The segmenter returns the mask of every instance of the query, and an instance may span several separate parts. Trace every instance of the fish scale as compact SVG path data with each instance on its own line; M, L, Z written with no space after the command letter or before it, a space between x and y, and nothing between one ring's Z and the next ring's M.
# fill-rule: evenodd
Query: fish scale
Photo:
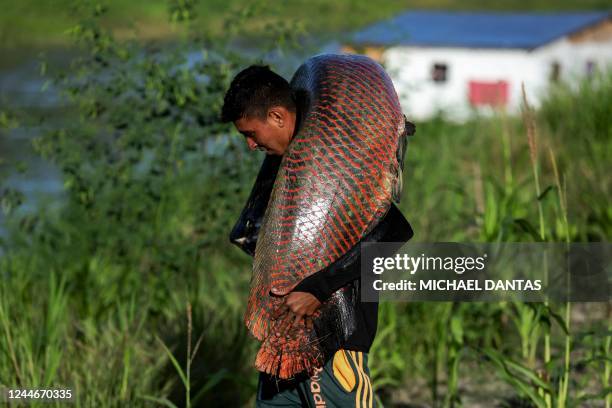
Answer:
M286 379L303 370L310 372L325 363L320 344L322 338L335 333L321 333L302 324L297 326L289 325L287 312L283 307L283 296L290 292L301 280L330 265L341 257L378 223L401 188L401 155L397 153L401 147L405 121L391 80L379 64L365 56L345 55L321 55L309 59L298 69L291 82L292 89L309 97L301 128L289 145L281 162L261 225L255 250L251 287L244 321L253 335L262 342L255 364L259 370ZM343 327L348 320L341 317L347 312L340 289L311 316L315 322L331 315L338 316L336 324L338 330L345 333L355 328Z

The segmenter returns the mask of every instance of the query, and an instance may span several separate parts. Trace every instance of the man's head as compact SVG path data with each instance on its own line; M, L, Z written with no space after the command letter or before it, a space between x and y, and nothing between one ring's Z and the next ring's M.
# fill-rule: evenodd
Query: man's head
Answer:
M273 72L266 66L253 65L238 73L232 82L229 89L225 95L221 118L223 122L233 122L239 132L245 136L247 143L252 150L256 148L263 149L269 154L283 155L293 135L296 121L296 106L289 83L284 78Z

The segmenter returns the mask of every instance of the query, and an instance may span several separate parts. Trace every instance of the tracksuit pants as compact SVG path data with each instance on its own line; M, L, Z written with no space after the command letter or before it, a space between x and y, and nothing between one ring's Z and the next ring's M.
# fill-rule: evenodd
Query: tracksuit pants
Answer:
M342 349L337 351L331 359L311 377L303 375L287 380L281 380L260 371L256 401L256 407L260 408L271 407L306 407L310 408L333 407L344 407L371 408L376 406L374 395L369 375L368 360L367 353Z

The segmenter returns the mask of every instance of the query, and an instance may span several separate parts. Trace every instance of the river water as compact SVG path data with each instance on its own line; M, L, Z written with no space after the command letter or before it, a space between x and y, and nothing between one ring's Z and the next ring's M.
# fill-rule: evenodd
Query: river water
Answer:
M25 196L25 202L19 207L18 212L31 212L40 204L60 205L63 191L61 173L50 163L36 155L31 144L33 138L40 134L43 129L40 125L23 126L17 123L17 127L0 127L0 193L8 188L20 190ZM57 92L53 89L42 92L45 80L40 74L40 60L35 51L28 55L21 52L14 54L4 51L0 70L0 112L14 113L19 117L21 113L40 112L61 109L61 103ZM47 55L48 60L55 66L62 68L73 54L66 50L55 50L52 55ZM0 238L6 234L5 224L7 216L0 205Z

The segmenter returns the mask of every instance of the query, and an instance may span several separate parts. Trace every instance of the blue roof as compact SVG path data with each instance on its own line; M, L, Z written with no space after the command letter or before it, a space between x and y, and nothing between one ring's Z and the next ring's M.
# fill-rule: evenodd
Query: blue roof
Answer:
M389 20L374 24L354 34L351 38L351 43L357 45L373 45L390 46L394 45L467 47L474 48L510 48L533 49L566 35L608 18L612 15L610 11L558 13L514 13L464 12L432 11L408 11Z

